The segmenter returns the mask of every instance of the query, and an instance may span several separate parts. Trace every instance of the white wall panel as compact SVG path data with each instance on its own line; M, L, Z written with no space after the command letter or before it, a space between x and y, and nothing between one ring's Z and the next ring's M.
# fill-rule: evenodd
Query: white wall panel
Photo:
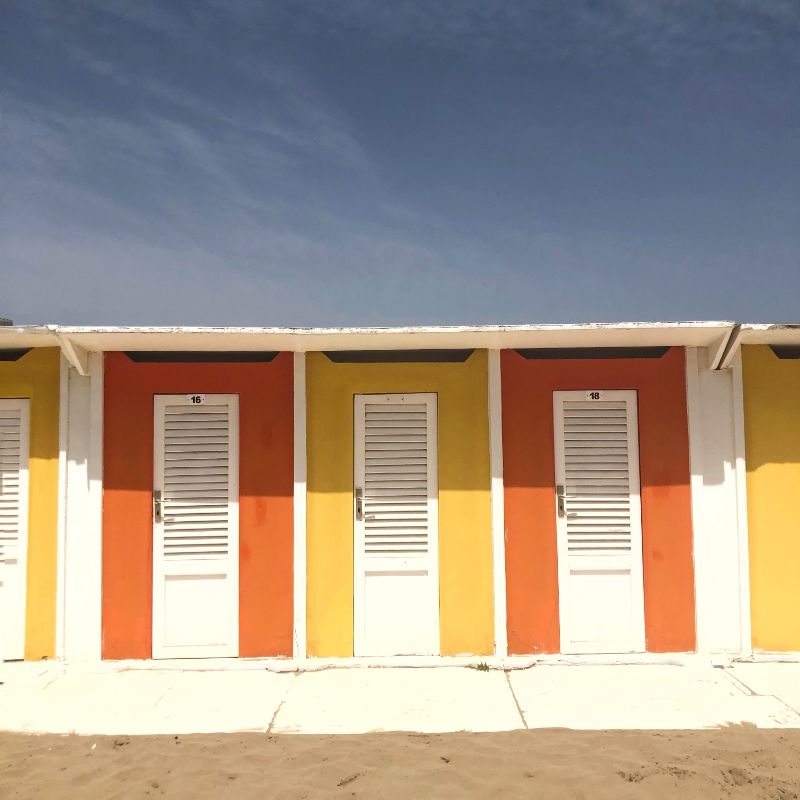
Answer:
M747 540L746 519L742 516L744 483L744 461L738 454L737 415L741 414L740 382L734 369L715 371L708 370L706 350L688 347L686 353L695 567L698 652L736 655L749 652L749 588L747 580Z

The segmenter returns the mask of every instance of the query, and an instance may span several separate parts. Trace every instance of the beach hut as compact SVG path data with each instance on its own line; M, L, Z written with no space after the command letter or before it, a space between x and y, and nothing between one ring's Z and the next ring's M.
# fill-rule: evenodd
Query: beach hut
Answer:
M501 354L508 644L510 653L614 654L684 652L740 652L741 636L739 553L740 524L736 511L735 476L730 476L716 495L704 479L734 450L733 385L728 376L716 377L733 328L720 326L725 334L715 340L712 325L698 328L616 328L594 337L559 338L556 346L508 349ZM724 420L715 430L703 422L709 414Z
M389 349L343 350L308 353L306 363L308 437L307 648L309 656L363 656L489 654L494 652L492 533L488 391L488 357L485 349L429 347L425 335L416 337L418 347Z
M202 341L187 348L181 336L133 334L121 338L104 356L104 393L102 635L104 658L173 658L188 657L285 656L292 655L293 493L293 355L270 350L238 350L235 337L215 336L205 351Z

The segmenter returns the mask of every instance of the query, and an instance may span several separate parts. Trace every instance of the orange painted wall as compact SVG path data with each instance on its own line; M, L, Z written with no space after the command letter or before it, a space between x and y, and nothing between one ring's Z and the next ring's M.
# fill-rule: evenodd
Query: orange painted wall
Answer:
M152 566L153 398L155 394L234 393L240 396L240 657L291 655L293 620L293 359L290 353L281 353L271 363L166 364L133 362L123 353L105 354L102 647L103 658L149 658L151 654Z
M651 652L682 652L695 650L695 612L689 452L684 351L674 347L659 359L527 360L511 349L501 353L505 520L509 652L520 654L559 652L560 646L554 474L553 392L558 390L603 389L636 389L638 393L646 646Z

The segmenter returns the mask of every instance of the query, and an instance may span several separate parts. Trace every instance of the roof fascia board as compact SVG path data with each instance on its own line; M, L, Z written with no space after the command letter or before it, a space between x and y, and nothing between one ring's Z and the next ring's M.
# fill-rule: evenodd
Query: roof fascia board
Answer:
M750 324L741 324L742 332L742 344L790 344L795 343L800 344L800 324Z
M709 347L720 335L724 341L733 324L729 322L702 323L640 323L455 327L355 328L234 328L162 327L57 327L58 332L77 345L89 351L111 350L198 349L264 349L301 352L322 350L487 348L508 349L531 347L575 347L656 345Z
M6 348L11 347L30 347L54 345L54 336L50 326L38 325L30 325L18 326L0 326L0 347Z

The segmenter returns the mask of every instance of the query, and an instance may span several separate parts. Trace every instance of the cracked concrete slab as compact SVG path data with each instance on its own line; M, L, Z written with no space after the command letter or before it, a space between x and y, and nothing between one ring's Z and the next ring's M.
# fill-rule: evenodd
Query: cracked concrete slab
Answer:
M276 733L363 733L373 731L400 731L433 732L458 731L506 731L524 727L502 671L483 672L474 669L442 667L438 668L337 669L300 674L291 687L271 730Z
M121 664L66 665L50 662L4 664L0 673L0 730L34 733L124 734L182 734L200 732L268 731L275 733L320 733L492 731L553 727L580 729L695 729L747 724L765 728L800 727L800 664L746 663L720 669L698 661L681 665L539 665L526 669L481 671L460 666L331 668L303 673L275 672L263 666L233 662L230 669L216 660L162 669L159 662L137 662L135 669Z
M698 729L740 724L752 724L761 727L800 727L800 717L775 698L750 695L728 678L722 670L705 667L642 665L638 666L539 666L529 670L511 673L510 682L530 728L563 727L575 729Z
M784 703L800 715L800 663L751 663L743 662L734 664L727 669L733 676L759 695L779 697Z
M17 682L8 670L5 684L0 689L0 728L32 733L135 734L221 732L266 730L293 677L260 671L181 672L177 671L137 670L114 672L77 669L64 672L46 685Z

